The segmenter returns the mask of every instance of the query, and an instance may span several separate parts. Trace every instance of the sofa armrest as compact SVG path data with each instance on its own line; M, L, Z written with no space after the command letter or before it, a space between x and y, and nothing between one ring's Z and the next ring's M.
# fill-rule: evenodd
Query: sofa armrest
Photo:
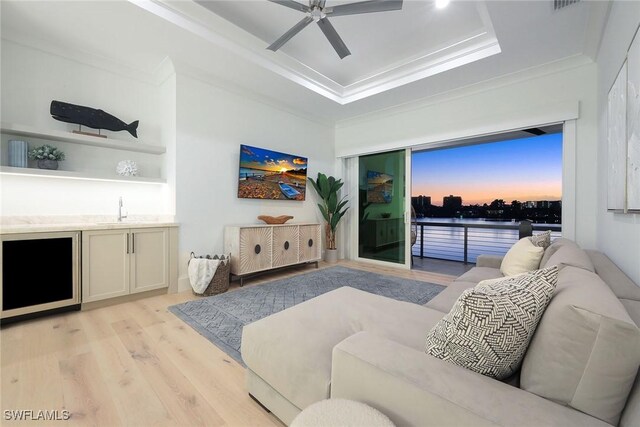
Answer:
M504 257L496 255L478 255L476 262L476 267L486 267L500 269L502 261Z
M463 426L565 426L572 425L605 427L609 425L597 419L575 410L552 402L528 392L435 358L422 352L368 332L360 332L346 339L336 346L333 351L331 397L351 399L369 404L387 415L396 425Z

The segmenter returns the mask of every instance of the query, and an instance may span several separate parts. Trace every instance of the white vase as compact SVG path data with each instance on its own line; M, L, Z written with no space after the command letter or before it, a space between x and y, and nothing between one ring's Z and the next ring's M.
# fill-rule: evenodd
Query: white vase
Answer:
M326 249L325 256L325 262L332 264L337 263L338 259L338 253L337 249Z

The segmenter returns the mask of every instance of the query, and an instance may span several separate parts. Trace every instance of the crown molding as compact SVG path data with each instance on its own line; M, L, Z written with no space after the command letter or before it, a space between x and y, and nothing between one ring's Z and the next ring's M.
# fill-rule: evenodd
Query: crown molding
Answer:
M426 97L359 115L336 121L336 130L346 128L378 119L403 114L431 106L443 102L462 98L516 84L522 82L568 71L574 69L594 64L593 60L585 55L580 54L532 67L457 88Z

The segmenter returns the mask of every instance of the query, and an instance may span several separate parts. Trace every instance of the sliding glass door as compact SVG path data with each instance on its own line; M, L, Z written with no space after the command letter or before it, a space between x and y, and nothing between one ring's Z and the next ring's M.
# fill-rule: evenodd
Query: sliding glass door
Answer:
M395 151L359 157L358 231L358 258L401 264L406 264L406 242L405 215L407 203L406 194L407 156L405 150Z

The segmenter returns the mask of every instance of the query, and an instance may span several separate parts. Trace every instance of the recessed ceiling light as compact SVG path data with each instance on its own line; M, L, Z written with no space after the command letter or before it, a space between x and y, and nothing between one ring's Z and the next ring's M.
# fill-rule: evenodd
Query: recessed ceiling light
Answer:
M435 4L436 8L441 9L442 9L449 5L450 1L451 0L435 0Z

